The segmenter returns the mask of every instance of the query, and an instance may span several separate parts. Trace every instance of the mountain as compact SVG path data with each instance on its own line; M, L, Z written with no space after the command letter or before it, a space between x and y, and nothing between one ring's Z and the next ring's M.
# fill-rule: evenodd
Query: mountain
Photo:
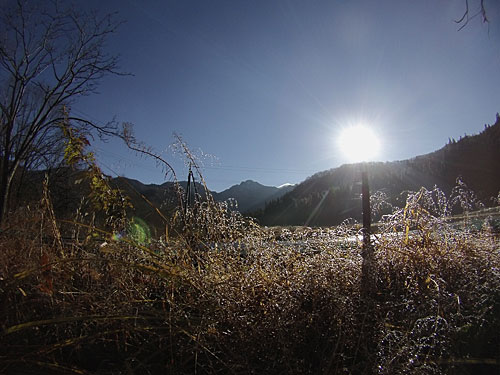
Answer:
M371 192L383 191L392 203L400 206L403 203L401 193L410 190L414 191L423 186L431 190L435 185L448 194L456 184L456 180L459 176L485 205L492 205L491 197L497 197L500 189L500 117L497 113L496 123L492 126L486 125L484 131L477 135L461 137L458 141L451 139L447 145L434 152L407 160L382 163L367 163ZM360 191L360 178L361 164L350 164L315 174L298 185L291 191L280 198L266 204L265 208L253 213L262 225L319 225L324 226L340 224L346 218L360 219L361 214Z
M401 206L404 202L403 191L417 191L421 186L431 189L436 185L449 195L459 176L485 205L492 205L491 197L497 197L500 190L500 118L498 114L494 125L485 125L485 129L478 135L460 137L458 141L450 139L447 145L434 152L406 160L381 163L367 163L371 192L383 191L391 203ZM351 164L317 173L295 186L286 184L281 187L264 186L250 179L219 193L212 193L215 200L222 201L233 198L238 202L238 211L254 216L262 225L309 225L325 226L336 225L348 218L361 219L360 178L361 164ZM13 192L12 202L39 201L41 194L41 182L47 172L50 176L50 190L56 212L66 218L77 211L81 198L89 194L88 182L76 183L84 178L84 172L65 167L47 171L31 171L25 173L25 183ZM145 220L154 227L164 228L164 221L155 209L159 209L166 218L170 217L185 193L178 193L173 182L166 182L162 184L144 184L139 181L119 176L111 181L113 186L122 190L125 195L130 197L134 207L132 214ZM205 189L197 182L191 190L193 195L196 191L205 199ZM188 183L184 181L179 183L185 192Z
M178 205L179 198L184 199L187 186L187 181L178 182L183 190L180 198L176 190L174 182L166 182L160 185L154 184L144 184L139 181L123 177L119 177L112 179L112 185L121 190L130 198L134 207L134 214L149 222L154 226L160 227L162 222L162 217L150 206L152 205L161 210L166 217L170 216ZM271 186L266 186L252 180L248 180L236 185L235 185L219 193L215 192L210 192L216 201L225 201L229 199L234 199L237 203L236 209L241 212L262 209L267 202L278 199L285 194L293 189L294 185L287 184L280 188ZM200 183L196 183L191 188L192 195L190 199L194 199L194 192L200 194L201 198L205 200L206 196L204 187Z
M235 199L237 202L237 209L241 212L245 212L254 211L263 208L267 202L274 200L279 198L293 189L294 185L288 184L282 187L266 186L251 180L247 180L231 187L219 193L212 193L216 201L225 201L229 199Z

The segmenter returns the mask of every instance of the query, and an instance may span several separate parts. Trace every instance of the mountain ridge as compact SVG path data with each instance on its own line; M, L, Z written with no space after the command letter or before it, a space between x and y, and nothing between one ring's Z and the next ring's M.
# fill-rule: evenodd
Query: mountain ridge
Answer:
M458 141L450 139L448 143L436 151L404 160L366 163L369 172L371 192L384 191L391 204L400 205L405 203L400 193L409 190L417 191L421 186L431 189L436 185L449 195L459 176L486 205L492 205L491 197L497 197L500 189L500 117L497 113L495 125L486 125L483 131L476 135L460 137ZM315 173L297 185L277 187L264 185L252 180L245 180L221 192L210 192L216 201L235 199L239 204L231 208L254 217L263 225L296 225L329 226L338 224L347 218L360 219L360 163L344 165ZM145 184L137 180L124 177L111 178L111 185L120 189L132 200L134 208L129 214L151 221L152 225L161 228L164 221L151 205L160 210L166 218L171 217L181 198L172 180L159 184ZM32 171L26 178L31 181L16 196L39 199L41 182L46 172L51 173L51 193L56 211L69 215L75 212L82 197L88 194L89 190L75 181L82 181L85 172L66 167L51 171ZM204 186L197 181L191 190L206 199ZM179 185L186 191L187 181L180 181Z
M462 137L457 141L450 139L447 145L433 152L404 160L388 162L374 162L366 163L370 179L371 191L383 190L393 204L400 204L399 199L402 192L410 190L416 191L421 187L432 189L435 185L449 194L456 184L457 178L461 178L468 186L486 205L491 204L490 197L496 197L500 189L500 125L500 117L497 113L495 125L485 125L485 129L479 134ZM297 185L293 190L277 200L267 203L265 209L252 213L262 225L336 225L348 218L360 219L361 212L359 199L360 189L360 163L349 164L316 173Z
M216 201L224 201L230 199L236 199L238 210L241 212L246 212L263 208L266 202L280 197L291 190L292 186L279 187L263 185L253 180L245 180L239 184L231 186L231 187L219 193L212 193Z

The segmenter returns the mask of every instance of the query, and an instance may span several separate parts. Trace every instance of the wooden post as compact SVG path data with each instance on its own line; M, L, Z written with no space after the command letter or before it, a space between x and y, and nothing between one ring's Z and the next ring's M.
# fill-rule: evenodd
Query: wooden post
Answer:
M374 251L371 242L371 219L370 196L368 177L367 168L366 164L363 164L361 173L362 181L362 205L363 225L362 232L363 236L362 259L362 267L361 286L362 294L367 297L371 295L371 291L373 288L374 278L373 271Z
M376 322L375 313L376 312L374 299L376 290L376 284L374 256L374 250L371 243L371 218L370 197L369 182L368 177L367 164L363 162L361 171L362 187L362 203L363 225L362 272L361 279L360 302L364 312L362 315L363 335L367 353L370 353L376 347L375 336L375 326ZM373 374L374 372L368 359L364 371L365 374Z
M188 178L185 195L185 208L184 206L185 211L184 213L185 215L185 219L187 216L188 206L190 205L191 191L191 180L192 172L191 165L190 163L189 169Z
M363 226L363 251L367 252L370 246L371 224L371 218L370 197L368 177L366 167L366 165L363 165L362 174L362 204Z

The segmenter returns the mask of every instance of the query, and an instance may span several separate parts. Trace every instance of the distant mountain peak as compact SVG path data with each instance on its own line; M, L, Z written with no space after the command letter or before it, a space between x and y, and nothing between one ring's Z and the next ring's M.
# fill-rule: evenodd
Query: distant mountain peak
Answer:
M246 185L252 185L256 186L257 185L261 185L261 184L253 180L249 179L248 180L242 181L240 184L241 186Z
M238 210L245 212L252 211L264 208L265 204L270 201L277 199L290 190L290 186L285 186L282 190L274 186L267 186L253 180L248 179L219 193L213 193L214 199L218 201L224 201L228 199L235 199L238 203Z
M279 186L277 186L278 189L282 189L282 188L295 186L295 184L289 183L285 183Z

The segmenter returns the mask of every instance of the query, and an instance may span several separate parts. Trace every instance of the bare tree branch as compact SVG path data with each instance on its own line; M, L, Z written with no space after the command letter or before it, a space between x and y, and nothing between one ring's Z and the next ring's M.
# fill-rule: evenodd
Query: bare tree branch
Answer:
M117 57L106 53L105 42L116 30L119 25L110 14L102 16L92 13L82 13L64 5L56 0L40 2L25 0L6 0L0 15L0 193L0 223L6 210L11 181L19 166L36 164L33 160L35 154L43 160L52 159L41 157L45 154L51 155L62 136L59 125L64 120L72 122L78 127L91 133L95 132L101 136L113 136L118 134L116 124L112 122L102 125L79 117L71 116L62 117L62 109L67 108L80 97L94 93L103 77L109 74L119 74Z
M479 10L471 12L469 5L469 0L465 0L465 9L464 13L460 19L454 21L458 24L462 24L461 25L458 30L462 30L463 28L467 26L470 21L480 15L481 15L482 21L484 23L489 23L489 18L488 20L486 9L484 4L484 0L480 0L479 9Z

